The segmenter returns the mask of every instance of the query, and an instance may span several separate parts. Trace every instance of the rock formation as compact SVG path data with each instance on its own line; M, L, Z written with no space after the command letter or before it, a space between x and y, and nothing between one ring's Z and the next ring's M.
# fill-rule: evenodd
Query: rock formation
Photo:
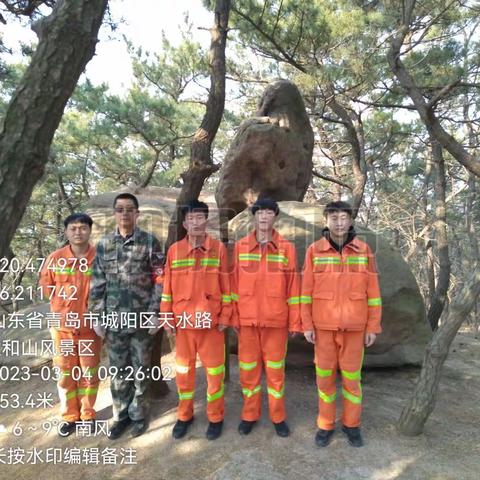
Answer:
M313 133L300 92L294 84L285 80L278 80L268 85L259 103L259 108L255 116L242 122L226 156L221 170L219 183L215 197L220 210L222 223L238 214L248 206L250 198L254 200L258 197L269 197L278 201L283 200L302 201L311 179L312 171L312 156L314 141ZM222 230L222 239L227 233Z

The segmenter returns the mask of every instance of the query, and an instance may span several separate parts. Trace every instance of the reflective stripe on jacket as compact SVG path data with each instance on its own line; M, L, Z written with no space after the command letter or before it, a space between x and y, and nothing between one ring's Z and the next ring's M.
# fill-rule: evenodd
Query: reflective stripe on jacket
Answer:
M296 261L296 253L294 245L282 237L277 231L273 230L272 240L262 247L257 240L255 231L237 242L234 249L234 265L232 287L232 295L235 305L234 324L239 325L277 327L288 327L289 331L301 331L300 312L300 284Z
M61 314L60 325L60 330L73 331L77 333L85 333L93 331L83 320L83 315L87 310L93 261L95 256L95 248L90 244L86 254L87 265L76 258L69 245L53 252L46 260L40 274L39 284L42 288L44 299L50 299L50 311ZM78 314L80 329L65 325L66 313Z
M187 237L173 244L168 251L165 269L162 299L160 306L160 311L166 313L173 313L174 317L172 324L178 325L180 316L190 316L189 321L182 322L182 328L195 328L196 316L201 315L203 319L211 319L211 328L217 324L229 325L231 320L232 306L227 251L225 246L219 241L207 235L203 245L196 248L192 247Z
M369 333L381 333L381 298L377 271L374 256L369 246L364 242L355 237L352 241L345 245L340 253L336 251L327 239L323 238L315 242L307 249L302 277L301 304L302 325L305 331L315 328L327 330L365 330Z

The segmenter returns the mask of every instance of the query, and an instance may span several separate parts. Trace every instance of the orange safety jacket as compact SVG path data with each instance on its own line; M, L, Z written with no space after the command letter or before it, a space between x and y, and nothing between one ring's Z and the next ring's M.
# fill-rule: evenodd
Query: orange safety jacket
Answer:
M84 321L83 315L88 309L88 301L92 266L96 251L93 246L89 245L86 255L86 262L75 257L70 245L68 245L55 251L47 257L40 274L39 284L42 288L44 299L50 299L50 311L61 314L59 330L82 334L94 332L90 324ZM66 326L66 313L78 314L79 321L69 319ZM79 329L77 324L79 322Z
M238 241L234 249L234 267L232 277L232 297L235 309L233 322L235 326L287 327L290 332L302 331L300 317L300 280L297 272L296 253L294 245L280 235L277 231L273 230L272 239L263 249L256 238L256 231Z
M310 245L306 253L302 279L301 302L302 323L304 331L313 330L313 327L323 330L346 330L359 331L364 330L368 333L381 333L381 297L374 256L369 246L364 242L355 237L343 247L340 254L325 237Z
M160 308L160 312L173 314L172 320L164 325L190 329L203 328L210 323L212 328L217 324L230 325L232 308L227 250L221 242L207 235L203 246L195 248L190 244L187 237L175 243L169 248L164 272L163 287ZM200 315L205 322L198 323L198 319Z

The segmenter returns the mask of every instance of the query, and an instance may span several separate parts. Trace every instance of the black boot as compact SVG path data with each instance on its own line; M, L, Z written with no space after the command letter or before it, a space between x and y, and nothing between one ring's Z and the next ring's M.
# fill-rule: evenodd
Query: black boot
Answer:
M363 441L359 427L350 427L342 426L342 430L347 436L349 444L354 447L362 447L363 445Z
M66 437L73 433L76 429L76 422L62 422L60 427L58 430L58 435L61 437Z
M252 421L242 420L241 421L238 427L238 430L241 435L248 435L251 431L256 421Z
M133 423L131 434L131 437L134 438L139 436L146 432L148 428L148 423L146 419L142 419L140 420L131 422Z
M221 434L223 425L223 421L219 421L221 422L209 422L209 425L206 434L206 438L209 440L214 440L218 438Z
M289 428L285 421L283 421L278 423L274 423L275 430L277 435L281 437L288 437L290 433L290 432Z
M193 416L192 418L186 421L179 420L178 419L173 428L172 433L173 438L178 439L182 438L187 432L188 428L191 424L193 421Z
M114 422L108 434L108 438L111 440L114 440L120 437L131 423L131 420L128 416L126 419L119 421Z
M315 442L317 446L321 447L325 447L328 446L334 433L334 430L329 430L319 429L316 434L315 438Z

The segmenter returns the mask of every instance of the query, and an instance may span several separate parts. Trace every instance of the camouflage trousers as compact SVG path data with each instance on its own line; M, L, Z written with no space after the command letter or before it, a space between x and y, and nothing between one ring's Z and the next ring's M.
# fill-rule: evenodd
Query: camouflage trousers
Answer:
M113 404L113 414L115 422L129 418L134 421L142 420L147 416L148 404L148 390L150 383L150 368L154 337L148 334L148 329L140 329L131 333L107 330L106 339L110 367L118 367L118 374L111 378L111 392Z

